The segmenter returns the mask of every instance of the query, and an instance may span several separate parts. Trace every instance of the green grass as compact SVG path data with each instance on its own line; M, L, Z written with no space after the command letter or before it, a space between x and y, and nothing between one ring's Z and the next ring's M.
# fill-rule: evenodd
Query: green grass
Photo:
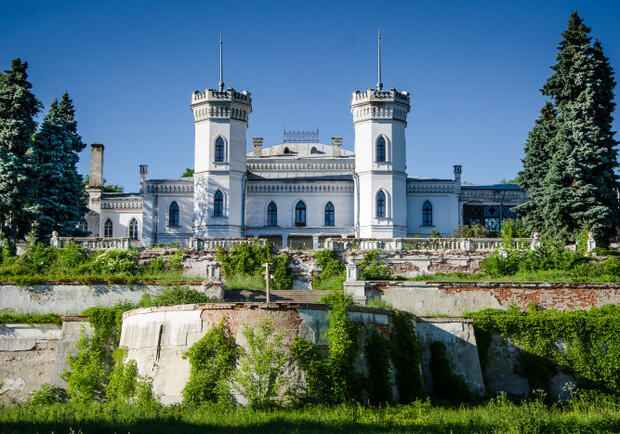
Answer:
M333 276L323 281L320 281L316 283L313 282L313 290L327 290L331 291L336 290L342 290L343 286L344 278L341 276Z
M244 274L235 274L225 279L225 283L226 289L231 290L265 290L265 278L262 276L256 276Z
M494 432L513 433L568 432L618 432L620 428L620 410L615 400L603 400L599 402L576 402L565 406L557 405L549 407L538 401L514 404L500 397L475 407L442 407L419 401L409 405L374 408L352 404L331 407L325 406L312 406L296 409L253 410L236 407L224 407L215 405L192 408L178 406L142 408L128 405L116 406L96 403L83 405L59 404L44 406L21 406L0 408L0 432L39 433L45 432L122 433L144 433L153 434L163 432L187 433L193 432L244 433L313 433L317 432L360 433L402 432L447 433Z
M0 323L16 323L39 324L53 324L58 326L62 325L61 315L50 313L43 314L41 313L29 313L25 314L21 313L14 313L9 309L3 309L0 313Z

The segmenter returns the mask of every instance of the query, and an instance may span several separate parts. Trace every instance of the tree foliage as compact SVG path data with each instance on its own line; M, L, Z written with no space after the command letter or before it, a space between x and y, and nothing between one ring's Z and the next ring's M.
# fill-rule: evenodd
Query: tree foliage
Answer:
M31 91L31 87L26 71L28 64L17 58L12 61L12 68L4 72L0 86L0 230L3 238L16 242L18 238L22 238L30 229L32 211L31 202L36 183L32 182L34 153L31 139L36 130L36 123L33 118L40 111L40 103Z
M86 147L77 131L77 125L73 103L66 92L62 97L60 102L54 100L41 126L34 139L35 154L34 163L34 171L37 189L34 199L35 213L36 217L35 236L37 240L48 241L53 231L57 231L60 236L82 236L87 234L78 227L87 211L83 185L83 178L78 174L76 166L79 159L79 153Z
M552 100L545 105L534 128L529 134L525 149L524 168L519 174L519 182L534 199L534 203L521 205L517 211L524 215L527 223L532 229L549 234L559 234L564 240L574 240L584 227L593 231L599 242L606 243L620 221L620 209L617 195L618 177L614 172L617 162L616 141L611 127L615 84L614 73L598 41L592 44L589 34L591 29L585 26L576 12L572 11L567 30L563 31L556 63L552 68L554 72L542 88L542 93Z

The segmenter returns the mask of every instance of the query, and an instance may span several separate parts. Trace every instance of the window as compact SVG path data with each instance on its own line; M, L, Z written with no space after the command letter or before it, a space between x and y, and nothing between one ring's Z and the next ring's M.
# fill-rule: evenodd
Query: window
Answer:
M386 142L383 136L380 136L377 140L376 151L377 149L377 154L376 161L379 162L385 162L386 160Z
M299 227L303 227L306 226L306 204L301 201L299 201L296 206L295 209L295 226Z
M214 215L215 217L219 217L223 216L223 193L219 190L218 189L214 195Z
M277 226L277 206L273 201L269 203L267 211L267 226Z
M137 240L138 238L138 221L134 218L132 218L129 223L129 239L133 240Z
M386 215L386 197L384 192L380 190L377 195L376 200L376 216L379 217L385 217Z
M317 152L318 152L316 147L312 147L311 150L311 152L309 153L313 154L317 154Z
M431 204L428 200L424 202L422 209L422 226L431 226L433 225L432 220L432 206Z
M283 154L290 154L290 149L287 147L285 147L283 151Z
M334 226L335 224L335 213L333 204L329 201L325 206L324 214L325 216L325 226Z
M170 204L169 209L169 226L179 226L179 208L178 204L174 201Z
M215 148L215 162L224 162L225 160L225 151L224 140L220 137L218 137L216 141Z
M106 219L105 223L104 224L104 238L109 238L113 237L113 224L110 219Z

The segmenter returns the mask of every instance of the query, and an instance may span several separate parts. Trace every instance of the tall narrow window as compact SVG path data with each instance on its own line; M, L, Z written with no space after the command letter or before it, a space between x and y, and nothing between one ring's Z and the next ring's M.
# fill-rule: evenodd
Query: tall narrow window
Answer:
M134 218L132 218L129 223L129 238L132 240L137 240L138 238L138 221Z
M267 211L267 226L277 226L277 206L273 201L269 203Z
M111 238L113 235L113 224L111 220L107 218L104 224L104 237L107 238Z
M218 137L216 141L215 148L215 162L224 162L225 160L225 151L224 140L220 137Z
M425 226L431 226L433 225L432 218L432 206L430 202L429 201L425 201L422 208L422 225Z
M179 208L178 203L174 201L170 204L169 209L169 226L179 226Z
M302 227L306 226L306 206L304 202L300 201L296 204L295 211L295 226Z
M214 215L215 217L219 217L223 216L223 204L224 200L223 193L219 190L218 189L214 195Z
M381 190L377 193L376 200L376 216L379 217L385 217L386 215L386 198L385 193Z
M334 226L335 224L335 212L333 204L329 201L325 206L324 215L325 213L325 226Z
M385 162L386 160L386 142L383 136L380 136L377 140L376 148L376 152L377 156L376 161L381 162Z

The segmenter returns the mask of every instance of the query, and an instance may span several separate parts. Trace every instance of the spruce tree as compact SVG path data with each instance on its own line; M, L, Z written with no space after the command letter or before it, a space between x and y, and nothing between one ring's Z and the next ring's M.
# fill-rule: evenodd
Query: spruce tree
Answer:
M12 61L12 68L3 74L0 86L0 230L3 238L16 242L18 238L23 238L30 228L31 210L31 200L35 185L32 175L33 164L33 156L32 137L36 129L36 123L34 119L40 108L40 103L30 90L32 86L27 79L27 62L23 62L18 58Z
M36 167L38 189L34 203L36 207L36 238L41 241L48 241L53 231L57 231L60 236L77 236L85 234L78 226L87 210L83 188L83 180L75 168L79 158L78 153L83 150L85 146L77 132L77 124L73 104L67 93L62 96L60 103L56 100L52 103L49 111L44 118L41 128L35 137L35 147L37 152Z
M542 93L550 98L557 113L550 136L546 138L545 148L548 164L533 161L527 157L537 152L528 139L524 169L519 178L536 203L522 207L526 215L526 220L534 229L554 235L560 235L566 240L575 240L579 232L584 228L592 230L599 241L606 243L620 221L619 203L617 198L618 178L614 171L617 164L616 141L611 127L615 81L613 71L598 42L592 45L589 31L576 12L572 11L567 30L563 32L556 64L552 68L554 72L543 87Z
M523 170L519 172L517 181L520 186L529 192L531 197L537 199L541 197L544 183L545 176L549 169L550 163L549 155L553 155L552 142L556 130L555 121L556 123L557 112L551 103L547 102L541 111L540 116L536 121L534 127L528 136L525 147L525 158L522 160L523 164ZM540 210L537 206L539 201L526 202L514 208L514 210L524 217L525 222L527 226L536 230L541 230L543 221Z

